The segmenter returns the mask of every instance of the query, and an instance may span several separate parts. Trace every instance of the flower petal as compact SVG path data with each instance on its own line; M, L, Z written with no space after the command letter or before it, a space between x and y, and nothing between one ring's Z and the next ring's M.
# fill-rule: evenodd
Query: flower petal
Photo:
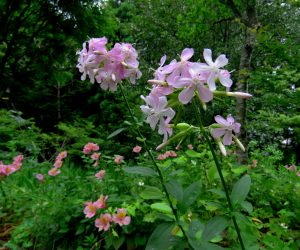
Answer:
M192 87L188 87L183 90L179 95L179 101L183 103L184 104L186 104L190 102L193 96L195 89L195 88L193 85Z
M225 78L222 74L218 74L219 79L222 85L226 87L231 87L233 83L233 82L230 78L226 77Z
M220 68L228 64L228 60L224 54L223 54L219 56L218 57L215 62L215 66L218 68Z
M207 64L211 66L214 64L212 60L212 51L209 49L204 49L203 56Z
M211 132L214 138L219 138L225 134L226 130L223 128L215 128L217 129L213 129L212 132Z
M225 120L222 116L218 115L216 117L215 115L215 120L217 123L226 127L230 125L227 120Z
M211 91L207 88L205 87L201 84L199 84L198 87L198 91L202 101L206 103L207 102L211 101L213 99L213 95Z
M228 130L227 130L224 137L223 138L223 144L226 145L231 145L232 143L232 132Z
M181 61L186 61L190 59L193 55L194 53L194 49L190 48L186 48L182 51L181 56Z

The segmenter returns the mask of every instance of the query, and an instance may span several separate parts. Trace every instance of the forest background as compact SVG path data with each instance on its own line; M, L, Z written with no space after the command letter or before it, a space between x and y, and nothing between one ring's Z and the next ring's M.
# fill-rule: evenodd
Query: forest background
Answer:
M0 4L0 150L1 160L9 160L17 152L21 152L34 161L50 161L59 149L69 147L74 155L73 162L78 161L83 144L93 140L111 152L133 157L132 149L135 145L135 134L128 129L129 117L121 95L104 91L96 84L80 80L81 75L76 68L78 56L76 52L82 49L82 43L93 37L107 37L110 47L117 42L128 42L133 44L139 54L140 68L143 75L133 87L125 91L136 114L140 112L141 94L146 95L150 88L146 80L151 79L161 57L166 54L168 58L176 58L184 48L195 48L195 58L202 58L202 51L206 48L212 49L214 55L225 54L229 59L233 83L232 90L251 93L253 97L249 100L226 99L210 105L210 109L205 115L205 124L210 124L216 114L234 114L242 124L241 141L247 145L247 154L237 152L239 163L252 164L252 160L269 162L277 170L285 165L299 165L300 157L300 25L300 2L296 0L201 0L197 1L191 0L109 0L105 1L77 0L2 0ZM161 143L161 138L146 128L141 128L153 147ZM187 121L193 122L192 109L186 109L182 115Z

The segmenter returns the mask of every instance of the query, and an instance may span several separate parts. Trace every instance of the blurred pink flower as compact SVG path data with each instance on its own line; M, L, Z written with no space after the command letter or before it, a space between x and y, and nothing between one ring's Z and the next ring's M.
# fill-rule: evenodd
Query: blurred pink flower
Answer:
M48 174L51 176L55 176L61 173L61 171L57 168L53 167L55 168L52 168L52 169L48 171Z
M116 164L121 164L124 158L123 156L117 155L114 160Z
M21 155L19 155L15 157L14 157L12 165L14 165L15 169L18 170L21 168L23 159L23 155L19 154Z
M86 144L83 149L83 153L85 154L89 154L99 150L99 146L97 144L89 142L89 143Z
M87 202L86 201L84 210L83 212L86 216L86 218L91 218L96 214L97 208L95 204L96 203L91 202Z
M106 208L106 201L108 198L107 194L106 196L104 196L101 194L99 198L96 202L93 203L94 205L97 209L101 209Z
M113 219L112 219L114 223L119 224L121 226L130 224L131 220L131 217L130 216L126 216L127 214L127 213L126 209L122 208L118 208L120 209L117 209L117 213L113 215Z
M187 145L188 149L192 150L193 149L193 145L191 144L189 144Z
M99 153L94 153L91 155L91 159L96 160L98 160L99 159L101 154Z
M100 217L95 220L95 227L99 228L99 231L108 231L108 230L110 227L110 223L112 220L112 218L110 214L106 213L105 214L101 214Z
M44 175L42 174L36 174L35 176L38 181L43 182L44 180Z
M54 168L60 168L61 167L63 163L62 160L58 159L57 159L54 164L53 163Z
M229 114L226 119L219 115L215 116L215 121L222 127L214 129L211 132L214 138L219 138L223 136L223 141L222 141L224 145L231 145L232 141L232 133L239 133L241 124L236 122L235 121L233 117Z
M61 152L60 152L56 158L56 160L62 160L67 157L67 151L63 151Z
M133 149L133 152L137 153L141 153L140 152L142 149L142 147L137 145L137 147L136 145Z
M94 175L100 180L103 180L105 176L105 170L100 170L99 172Z
M11 174L16 171L17 171L17 170L14 165L10 164L8 165L4 165L1 161L0 164L0 175L4 175L7 176Z

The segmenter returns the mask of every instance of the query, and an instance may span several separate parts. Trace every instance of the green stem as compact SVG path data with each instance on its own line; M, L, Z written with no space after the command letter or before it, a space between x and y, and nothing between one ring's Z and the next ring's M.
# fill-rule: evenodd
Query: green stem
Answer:
M229 193L221 168L221 166L217 157L213 146L207 132L206 131L203 125L201 112L200 112L194 99L193 98L192 105L193 103L193 108L196 114L196 118L198 123L199 123L200 129L208 145L213 156L214 161L217 168L218 173L220 177L222 185L224 189L227 201L231 214L234 226L237 233L238 239L241 246L242 250L245 250L244 244L241 235L235 216L233 214L234 210L232 204Z
M143 136L138 127L136 127L136 130L140 138L143 140L144 148L150 157L152 161L159 176L160 181L163 189L166 195L167 199L168 202L176 221L176 223L182 232L184 237L188 243L190 248L193 249L193 248L189 242L189 239L180 223L177 211L173 205L169 194L166 187L163 175L158 165L157 164L152 152L147 145L145 137ZM134 115L132 109L131 109L127 98L124 92L124 90L122 84L119 84L123 98L124 98L127 108L134 123L135 121Z

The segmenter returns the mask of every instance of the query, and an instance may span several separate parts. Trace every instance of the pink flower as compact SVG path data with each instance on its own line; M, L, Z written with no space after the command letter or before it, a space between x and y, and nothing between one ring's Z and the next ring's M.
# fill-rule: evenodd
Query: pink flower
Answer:
M53 164L54 168L60 168L61 167L63 163L62 160L57 159L54 164L54 166Z
M91 159L96 160L98 160L99 159L101 154L99 153L94 153L91 155Z
M165 154L160 154L157 159L160 160L165 160L167 158Z
M13 173L19 169L16 169L14 165L10 164L8 165L4 165L1 161L0 168L0 175L4 175L7 176Z
M159 97L152 95L146 96L148 97L141 96L141 98L145 101L147 105L144 105L140 106L142 112L146 114L147 116L146 122L150 124L150 127L154 130L157 124L159 124L158 127L158 133L162 135L164 135L164 141L166 141L168 134L172 134L172 129L167 125L170 121L175 115L175 111L167 106L168 104L167 99L164 95Z
M117 214L115 214L113 215L113 219L112 219L114 223L119 224L121 226L130 224L131 220L131 217L130 216L126 216L127 214L127 213L126 209L122 208L118 209L117 210Z
M116 164L121 164L124 158L123 156L117 155L114 160Z
M189 144L187 145L188 149L192 150L193 149L193 145L191 144Z
M112 220L112 218L110 214L106 213L107 214L101 214L100 217L95 220L95 227L99 228L99 231L108 231L108 230L110 227L110 223Z
M97 209L101 209L106 208L106 201L108 198L107 194L106 196L104 196L101 194L99 198L96 202L93 203L94 205Z
M228 64L228 60L225 55L221 54L223 55L218 56L215 62L212 61L212 51L209 49L204 49L203 55L205 60L207 64L202 63L200 64L201 68L202 71L206 71L208 74L207 83L209 87L210 90L212 91L216 90L216 85L214 80L219 79L222 85L226 87L231 87L232 83L232 81L230 78L230 74L228 71L222 70L220 68Z
M67 151L63 151L61 152L60 152L56 158L58 160L62 160L67 157Z
M296 175L300 177L300 169L296 174Z
M15 157L14 157L12 165L17 169L15 170L19 170L21 168L23 159L23 155L19 155Z
M231 115L228 115L226 121L222 116L219 115L215 116L215 121L222 127L214 129L211 132L214 138L219 138L223 136L223 144L226 145L231 145L232 141L232 133L239 133L240 131L240 123L236 123L234 119Z
M43 182L44 180L44 175L42 174L36 174L35 176L38 181Z
M55 176L61 173L61 171L57 168L53 167L55 168L52 168L52 169L48 171L48 174L51 176Z
M103 180L105 176L105 170L100 170L99 172L94 175L100 180Z
M96 214L97 208L95 204L96 203L91 202L87 202L86 201L84 210L83 212L86 216L86 218L91 218Z
M90 143L88 143L84 146L83 153L85 154L89 154L91 153L99 150L99 146L97 144L89 142Z
M133 149L133 152L137 153L141 153L140 152L142 149L142 147L137 145L137 147L136 145Z

